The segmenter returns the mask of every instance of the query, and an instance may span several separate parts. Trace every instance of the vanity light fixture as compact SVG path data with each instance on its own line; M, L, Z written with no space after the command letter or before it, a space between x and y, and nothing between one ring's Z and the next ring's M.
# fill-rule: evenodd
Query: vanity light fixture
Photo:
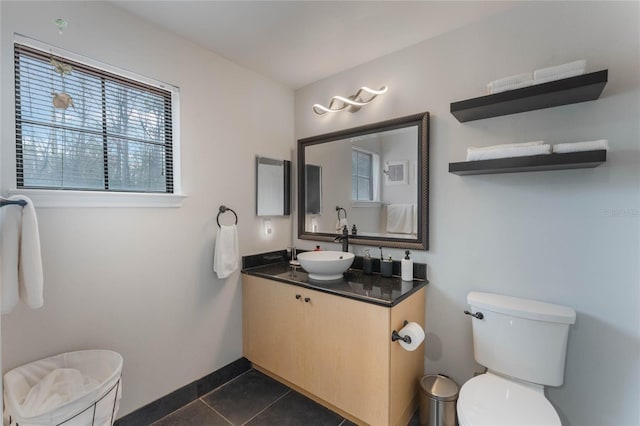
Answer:
M337 112L347 110L350 112L356 112L363 106L368 104L372 101L379 95L386 93L388 89L386 85L377 90L363 86L355 94L348 97L338 96L334 96L331 100L328 107L318 104L314 104L312 108L314 113L317 115L323 115L330 112ZM364 93L371 95L368 99L362 99L361 96Z

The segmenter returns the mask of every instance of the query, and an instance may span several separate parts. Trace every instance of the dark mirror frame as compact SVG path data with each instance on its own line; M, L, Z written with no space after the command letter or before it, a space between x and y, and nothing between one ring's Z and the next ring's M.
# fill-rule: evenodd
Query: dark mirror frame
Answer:
M407 239L371 236L348 236L351 244L413 249L418 250L428 250L429 230L429 112L417 114L311 137L300 139L297 144L298 172L298 238L306 240L325 241L333 242L339 234L335 233L311 232L305 231L305 224L306 216L305 211L306 189L305 174L305 149L310 146L380 132L413 126L417 126L418 130L417 150L418 154L417 164L418 179L418 231L416 239ZM330 191L330 187L323 189Z

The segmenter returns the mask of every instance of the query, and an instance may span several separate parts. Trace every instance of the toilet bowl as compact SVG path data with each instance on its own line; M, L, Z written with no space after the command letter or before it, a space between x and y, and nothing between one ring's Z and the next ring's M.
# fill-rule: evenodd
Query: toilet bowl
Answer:
M544 395L544 391L541 386L529 385L489 372L475 377L464 384L460 392L457 404L458 421L460 426L505 426L528 425L536 426L547 425L561 426L560 418L554 408Z
M559 386L563 384L567 340L570 325L575 323L575 311L567 307L539 301L488 293L472 292L466 297L471 310L464 312L472 316L474 355L476 361L487 368L487 373L476 376L465 383L460 390L457 406L458 421L461 426L515 426L519 425L556 426L562 425L555 409L545 396L543 386Z

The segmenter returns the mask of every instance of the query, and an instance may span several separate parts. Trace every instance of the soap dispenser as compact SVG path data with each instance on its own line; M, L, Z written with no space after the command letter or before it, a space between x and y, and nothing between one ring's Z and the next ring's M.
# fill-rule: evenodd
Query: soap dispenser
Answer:
M380 263L380 270L382 277L390 277L392 276L393 266L393 261L391 256L386 260L382 259Z
M401 265L401 273L402 281L413 281L413 262L409 256L410 252L409 250L405 250L405 256L402 260Z

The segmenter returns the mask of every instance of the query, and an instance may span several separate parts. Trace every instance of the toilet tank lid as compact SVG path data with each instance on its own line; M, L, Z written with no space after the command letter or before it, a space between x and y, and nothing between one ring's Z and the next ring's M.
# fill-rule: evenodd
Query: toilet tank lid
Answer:
M575 324L576 314L574 309L564 306L533 300L491 293L477 292L470 292L467 297L467 303L475 308L480 308L495 312L534 320L568 324Z

